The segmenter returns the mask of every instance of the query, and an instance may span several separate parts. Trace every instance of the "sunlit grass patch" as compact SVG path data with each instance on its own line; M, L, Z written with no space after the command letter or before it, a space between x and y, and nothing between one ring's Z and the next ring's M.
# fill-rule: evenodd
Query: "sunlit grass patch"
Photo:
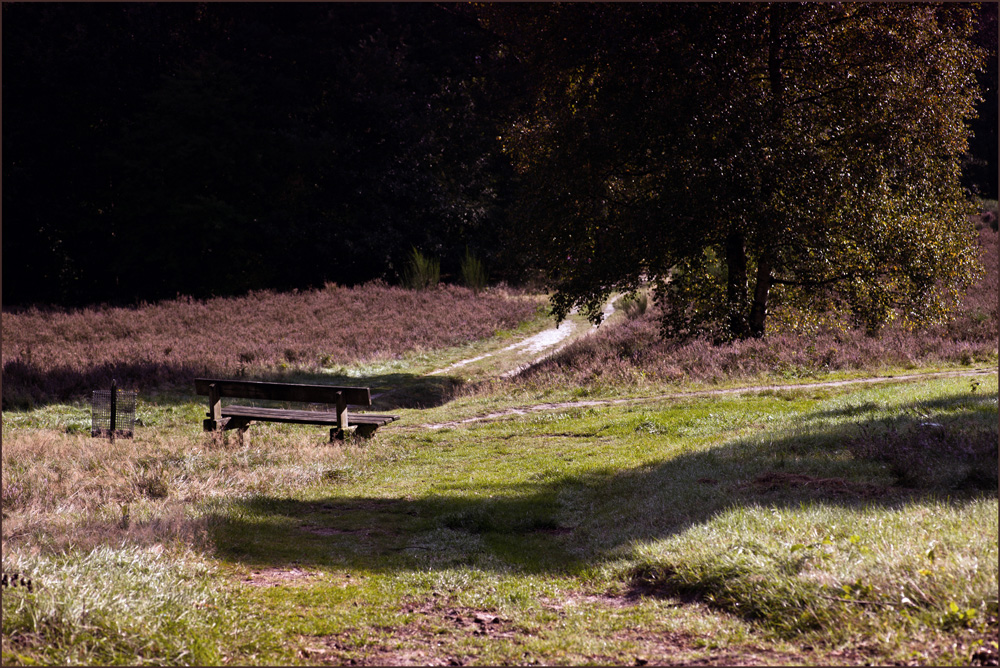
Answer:
M40 661L55 664L97 664L126 663L137 664L206 665L221 662L219 620L229 617L224 598L212 585L212 569L205 561L190 554L167 552L160 548L102 547L83 553L49 555L5 554L3 562L4 573L18 572L32 578L32 592L24 588L5 589L2 597L4 664ZM21 660L20 650L31 647L31 656ZM226 619L228 628L234 628L233 619ZM244 631L251 625L243 622Z
M980 498L962 502L922 501L893 506L860 508L814 503L793 507L737 506L672 538L638 546L631 575L637 585L664 595L692 595L783 634L822 630L830 643L878 629L893 628L896 635L905 633L917 624L945 631L995 620L997 613L997 500Z
M923 662L969 662L973 643L995 629L996 499L985 490L945 476L907 487L888 462L857 449L858 438L908 434L924 422L939 424L957 441L996 428L996 378L983 375L975 388L964 378L839 388L790 389L733 395L672 397L598 405L560 406L434 430L419 428L417 411L368 442L327 443L325 434L309 426L253 425L248 443L202 433L203 401L193 397L151 398L135 439L110 442L67 432L59 423L80 406L26 412L26 428L4 426L4 560L28 571L35 558L83 563L102 550L176 554L206 567L199 577L233 615L196 606L177 637L207 626L205 662L271 663L531 663L634 663L636 659L694 661L722 656L763 663L840 663L844 647L869 646L849 662L911 660L907 652L920 650ZM58 661L78 650L107 662L165 662L162 646L134 647L126 632L122 644L95 646L80 633L66 649L49 651L48 635L5 635L5 662ZM433 409L444 420L477 408L475 402ZM490 407L511 408L510 398L492 397Z

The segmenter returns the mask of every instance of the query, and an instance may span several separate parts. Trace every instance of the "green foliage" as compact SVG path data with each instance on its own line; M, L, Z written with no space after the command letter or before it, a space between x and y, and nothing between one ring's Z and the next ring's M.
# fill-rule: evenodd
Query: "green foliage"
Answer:
M423 255L419 250L414 247L409 257L407 266L404 270L403 283L405 287L415 290L423 290L436 286L440 280L440 261Z
M768 314L777 302L815 309L836 305L872 334L895 316L917 323L943 321L962 288L975 278L975 237L959 175L978 92L975 77L983 52L972 43L973 10L963 6L860 4L840 5L710 4L642 6L587 6L490 10L493 15L526 14L509 25L493 20L536 68L536 104L508 128L503 144L529 185L521 207L533 233L533 248L557 287L552 308L560 318L576 306L598 321L599 306L610 292L634 290L643 275L660 284L668 333L711 331L723 339L764 335ZM557 46L551 36L569 32L580 36Z
M484 263L479 259L466 247L465 254L461 262L460 272L462 283L477 293L486 287L488 278Z

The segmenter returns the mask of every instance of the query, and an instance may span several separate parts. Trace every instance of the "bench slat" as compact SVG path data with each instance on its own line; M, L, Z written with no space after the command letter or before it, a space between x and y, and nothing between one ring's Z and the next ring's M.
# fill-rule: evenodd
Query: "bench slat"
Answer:
M209 386L214 384L221 397L225 397L296 402L337 404L337 393L343 392L347 405L371 406L370 390L366 387L339 387L323 385L269 383L263 382L196 378L195 381L196 393L200 395L209 395Z
M221 412L223 417L239 417L266 421L297 424L313 424L333 426L338 426L336 413L313 411L230 405L223 407ZM349 425L364 424L371 424L381 426L397 419L399 416L356 413L349 413L347 419Z

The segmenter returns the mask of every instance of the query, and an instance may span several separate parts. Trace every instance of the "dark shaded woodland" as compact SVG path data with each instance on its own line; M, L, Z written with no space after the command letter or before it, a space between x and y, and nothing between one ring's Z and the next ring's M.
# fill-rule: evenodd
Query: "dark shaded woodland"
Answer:
M444 279L454 278L466 249L485 260L493 280L521 281L536 263L530 249L521 246L524 223L514 205L544 186L545 175L516 169L500 138L530 111L556 72L533 66L539 62L570 62L575 48L616 44L615 32L639 24L666 31L676 19L656 6L633 5L619 11L629 20L598 22L601 6L572 8L573 21L559 23L562 37L524 49L526 34L509 26L530 25L550 9L510 8L507 16L484 16L475 7L449 4L7 3L3 4L3 299L5 306L47 303L70 306L103 302L126 304L172 297L241 294L254 289L300 289L332 282L355 285L375 278L397 281L412 248L441 259ZM966 186L996 198L996 6L986 4L977 40L992 49L986 68L978 76L985 93L965 169Z

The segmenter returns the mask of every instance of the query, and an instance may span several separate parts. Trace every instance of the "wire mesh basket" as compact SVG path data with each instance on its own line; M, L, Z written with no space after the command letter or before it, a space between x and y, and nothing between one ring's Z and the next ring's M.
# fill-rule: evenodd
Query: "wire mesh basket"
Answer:
M134 432L137 394L135 390L119 389L113 381L111 390L93 390L92 405L92 437L121 438L133 438Z

